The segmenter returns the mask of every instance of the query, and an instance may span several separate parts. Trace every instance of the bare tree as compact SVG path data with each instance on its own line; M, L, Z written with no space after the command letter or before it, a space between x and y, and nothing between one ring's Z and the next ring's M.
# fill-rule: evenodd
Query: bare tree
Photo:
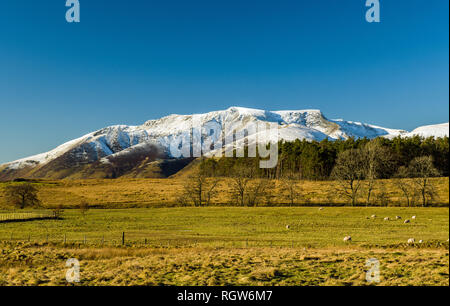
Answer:
M248 185L252 178L252 170L248 167L242 166L234 169L233 174L231 188L232 193L234 198L238 205L245 206Z
M436 197L436 193L434 185L430 178L435 177L440 175L439 171L435 168L433 164L433 160L432 156L422 156L413 159L410 163L408 167L409 176L413 178L412 180L422 200L422 206L425 207Z
M208 206L210 205L213 198L217 195L218 191L217 192L217 187L221 180L217 177L213 177L208 179L206 188L205 189L206 195L205 199L206 197L205 205Z
M296 200L299 195L298 188L298 175L297 175L293 172L287 172L281 179L281 181L282 187L287 194L287 197L289 201L290 206L293 206Z
M272 206L274 198L276 198L276 194L267 191L271 190L275 190L277 188L277 184L275 180L267 180L266 189L263 196L264 198L264 202L266 206Z
M5 193L6 201L12 204L19 209L23 209L27 207L37 207L41 205L41 202L38 197L38 189L30 183L22 183L20 184L8 185L5 189Z
M395 186L400 189L406 201L408 207L410 207L414 202L415 195L415 191L412 180L408 178L409 176L407 167L401 166L395 176L394 181Z
M210 205L213 198L216 194L216 188L221 179L217 178L209 178L205 175L198 171L196 174L190 175L184 185L183 198L190 200L194 206L200 206L204 205L206 206Z
M207 178L202 175L198 174L194 174L189 176L187 181L185 182L184 189L187 196L190 199L194 206L201 206L204 201L204 188L206 184L206 179Z
M361 151L363 160L362 164L364 173L365 180L366 202L366 206L370 205L371 195L376 186L376 180L381 177L384 171L392 167L393 161L393 156L391 151L387 148L382 146L380 139L374 139L366 144Z
M256 206L261 199L265 197L268 185L269 185L269 180L267 179L256 179L252 181L251 181L249 185L248 184L247 199L247 205L250 206Z
M356 204L358 193L360 190L362 182L364 178L364 162L363 155L360 149L350 149L339 153L339 154L336 160L336 163L332 171L331 177L338 182L337 187L337 192L346 197L351 201L352 207Z
M177 204L180 204L182 206L187 206L189 201L187 194L185 191L184 191L177 195L177 196L175 200Z
M384 184L380 184L379 190L375 197L376 203L377 201L380 206L385 206L387 207L390 201L390 198L388 193Z

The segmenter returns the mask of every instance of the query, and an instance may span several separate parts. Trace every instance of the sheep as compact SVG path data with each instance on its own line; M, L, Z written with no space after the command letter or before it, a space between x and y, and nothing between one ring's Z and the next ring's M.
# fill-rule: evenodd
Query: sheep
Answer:
M419 240L418 243L423 243L423 240Z
M408 244L414 244L415 243L415 239L413 238L409 238L408 240Z
M348 242L352 240L351 236L345 236L343 240L344 242Z
M376 218L376 215L372 215L371 217L372 219Z
M391 219L389 217L385 217L384 220L385 221L389 221Z
M416 218L415 214L414 216L411 217L411 219L415 220Z
M404 222L405 224L410 223L410 220L408 219L407 218Z
M401 216L396 216L396 220L398 220L402 219Z
M321 207L320 206L319 211L322 211L323 209L323 207Z
M286 225L286 229L289 230L290 229L290 225Z

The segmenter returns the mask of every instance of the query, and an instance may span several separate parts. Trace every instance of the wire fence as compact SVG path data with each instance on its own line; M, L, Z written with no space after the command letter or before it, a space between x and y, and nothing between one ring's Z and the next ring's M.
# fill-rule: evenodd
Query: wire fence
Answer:
M105 235L94 233L79 233L43 234L16 232L12 232L9 234L3 233L0 237L0 241L9 243L25 242L41 244L54 244L70 246L81 246L106 247L110 246L114 247L121 246L138 246L157 248L183 248L202 247L225 248L277 247L288 247L295 248L308 246L299 241L281 240L269 240L238 238L223 240L215 238L210 238L198 239L189 237L181 238L172 238L146 237L136 233L130 233L124 232L113 235L109 234Z
M315 245L296 240L284 239L248 239L243 237L223 240L215 238L200 238L198 239L190 237L178 238L168 238L153 236L144 237L138 233L128 232L117 233L104 235L96 233L68 233L52 234L12 232L9 234L4 233L0 235L0 243L28 243L42 245L44 244L78 248L89 247L99 248L106 247L134 247L157 248L167 249L172 248L212 248L235 249L258 248L280 248L307 249L315 247ZM449 242L444 240L432 240L422 243L416 243L412 244L404 242L400 242L382 245L383 247L394 248L443 248L448 250ZM342 246L344 243L336 241L327 246ZM355 243L362 247L371 247L380 245L366 244ZM355 242L348 242L344 245L351 246Z

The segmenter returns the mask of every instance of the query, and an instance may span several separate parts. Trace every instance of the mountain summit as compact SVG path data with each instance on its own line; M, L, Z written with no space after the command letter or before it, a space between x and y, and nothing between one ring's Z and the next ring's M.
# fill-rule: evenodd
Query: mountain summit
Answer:
M278 125L278 136L280 140L291 141L298 139L315 140L319 141L326 138L331 140L346 139L350 137L361 138L390 137L403 136L407 137L415 135L440 137L449 134L449 128L448 123L432 126L420 127L409 133L404 130L385 128L373 125L339 119L331 120L326 118L320 110L271 111L238 107L231 107L225 110L189 115L171 115L155 120L150 120L139 126L116 125L104 128L63 144L48 152L0 165L0 180L14 179L20 177L47 178L57 179L66 178L98 178L123 176L128 174L135 177L150 177L171 175L188 163L191 159L176 159L171 156L169 148L176 138L191 131L193 122L201 126L213 124L223 130L225 126L232 126L234 130L245 129L252 123L269 122Z

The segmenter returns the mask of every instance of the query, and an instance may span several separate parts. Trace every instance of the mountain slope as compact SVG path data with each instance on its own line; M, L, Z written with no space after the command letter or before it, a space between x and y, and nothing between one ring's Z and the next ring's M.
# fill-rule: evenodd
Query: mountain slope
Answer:
M253 124L261 122L269 122L278 125L278 138L291 142L296 139L321 140L326 138L333 139L341 139L366 137L370 138L404 136L411 134L404 130L390 129L362 123L342 120L329 120L318 110L276 111L269 111L238 107L231 107L225 110L193 115L171 115L155 120L150 120L139 126L130 126L122 125L110 126L68 142L48 152L11 162L0 166L0 181L20 177L47 178L59 179L64 178L92 178L128 176L140 177L153 175L159 177L172 174L186 165L186 162L165 163L157 161L172 159L171 147L180 135L190 135L193 122L198 126L216 127L223 137L225 133L225 127L235 130L247 129ZM416 133L427 135L435 133L445 134L445 126L430 128L424 127L416 129ZM245 144L242 137L236 140L238 146ZM204 135L210 131L203 131Z
M419 127L408 133L403 136L407 137L411 137L416 135L427 138L428 137L440 137L449 136L449 123L442 123L444 124L428 125L420 127Z

